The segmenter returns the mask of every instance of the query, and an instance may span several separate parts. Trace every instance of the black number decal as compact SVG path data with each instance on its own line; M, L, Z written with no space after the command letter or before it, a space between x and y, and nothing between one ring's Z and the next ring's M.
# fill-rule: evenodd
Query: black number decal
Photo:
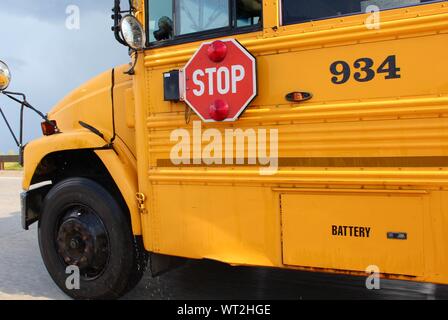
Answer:
M353 78L357 81L362 83L371 81L375 78L377 74L386 74L385 79L388 80L401 78L401 69L397 65L397 59L395 55L391 55L381 64L377 70L374 69L375 63L373 59L369 58L360 58L354 62L353 67L358 71L353 74ZM338 85L347 83L350 79L352 72L350 65L344 61L338 61L331 64L330 70L333 75L331 82Z
M388 75L384 78L387 79L398 79L402 76L398 73L402 70L401 69L397 67L396 56L392 55L388 57L378 69L377 72L378 74L385 73Z
M331 72L334 76L333 78L332 76L332 82L335 84L343 84L347 82L350 78L351 74L350 67L348 63L343 61L338 61L334 63L333 63L330 68Z
M360 58L362 59L358 59L354 64L354 67L365 73L365 77L362 76L364 75L360 72L356 72L354 75L355 80L359 81L360 82L367 82L373 80L375 77L375 71L371 68L374 66L374 62L372 59L368 58Z

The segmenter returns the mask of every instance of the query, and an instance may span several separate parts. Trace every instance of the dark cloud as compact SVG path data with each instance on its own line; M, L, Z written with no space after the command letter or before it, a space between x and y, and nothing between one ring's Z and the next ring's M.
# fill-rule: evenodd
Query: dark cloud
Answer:
M8 62L8 65L14 65L16 71L20 71L24 69L26 67L27 63L26 61L19 58L14 57L10 56L5 56L0 58Z
M116 43L110 28L112 24L111 15L112 0L93 1L89 0L0 0L0 28L2 37L0 43L0 60L4 60L11 67L12 77L11 90L25 92L32 103L44 112L48 112L54 105L69 92L81 84L98 74L114 66L129 62L126 48ZM65 11L66 5L79 5L81 16L80 30L68 30L65 26L66 15ZM27 141L40 136L40 119L28 113L26 120L26 126L25 135ZM18 109L17 105L0 96L0 104L14 124L17 130L18 116ZM0 120L0 152L5 152L15 147L1 118Z
M98 0L94 1L90 0L15 0L0 0L0 4L3 12L24 16L31 16L39 19L46 20L50 22L61 21L65 21L65 14L67 6L72 5L76 5L85 13L93 11L102 12L106 9L108 10L112 8L113 4L113 0Z

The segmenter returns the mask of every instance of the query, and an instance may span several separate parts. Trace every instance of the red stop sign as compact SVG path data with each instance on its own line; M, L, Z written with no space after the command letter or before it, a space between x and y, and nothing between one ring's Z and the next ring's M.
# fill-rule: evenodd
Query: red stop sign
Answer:
M183 97L185 101L196 113L204 122L227 121L236 121L256 96L257 94L257 77L256 60L240 43L233 39L204 43L187 64L184 70L185 84Z

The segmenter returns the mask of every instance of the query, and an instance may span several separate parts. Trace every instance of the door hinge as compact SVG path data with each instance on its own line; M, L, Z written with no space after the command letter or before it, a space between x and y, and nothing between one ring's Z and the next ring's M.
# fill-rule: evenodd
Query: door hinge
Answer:
M141 193L137 193L136 196L138 207L140 214L142 214L142 215L147 213L146 204L145 206L146 198L145 194Z

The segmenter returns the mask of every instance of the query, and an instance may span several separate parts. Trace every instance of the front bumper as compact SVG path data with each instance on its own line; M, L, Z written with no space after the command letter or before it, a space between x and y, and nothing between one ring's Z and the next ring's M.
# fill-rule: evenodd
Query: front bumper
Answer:
M29 208L29 193L31 192L22 192L20 196L21 200L21 218L22 228L26 230L29 230L29 226L30 226L35 222L36 222L38 218L34 213L33 214Z
M28 230L30 226L39 220L43 207L44 198L51 188L51 184L40 188L27 191L21 193L21 220L23 229Z

